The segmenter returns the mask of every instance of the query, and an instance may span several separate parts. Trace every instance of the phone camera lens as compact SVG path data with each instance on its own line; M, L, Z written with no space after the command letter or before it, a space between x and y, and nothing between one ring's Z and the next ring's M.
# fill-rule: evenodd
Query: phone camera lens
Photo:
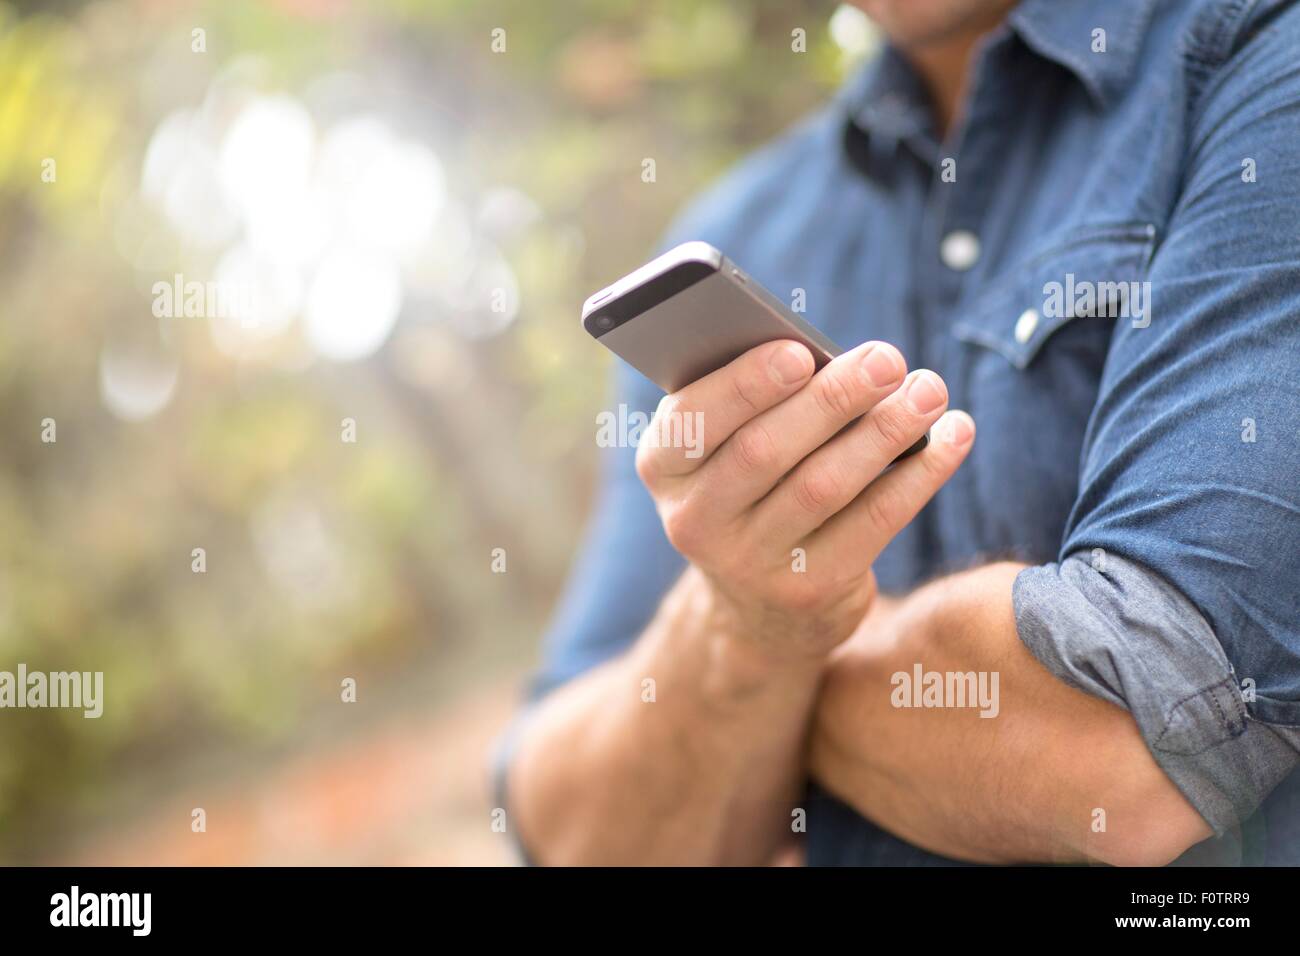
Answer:
M608 329L612 327L614 323L613 319L607 315L601 315L597 320L598 327L602 329Z

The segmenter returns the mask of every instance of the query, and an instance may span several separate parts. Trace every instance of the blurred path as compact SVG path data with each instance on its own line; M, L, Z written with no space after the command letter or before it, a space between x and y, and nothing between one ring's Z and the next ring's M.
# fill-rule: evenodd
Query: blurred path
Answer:
M293 758L273 770L206 791L207 800L187 800L183 793L147 810L149 815L90 842L66 861L77 865L508 865L514 862L506 834L492 833L487 757L493 738L506 723L517 699L518 681L512 680L482 688L419 723L411 718L393 720L330 748ZM191 832L191 808L201 806L207 811L207 833Z

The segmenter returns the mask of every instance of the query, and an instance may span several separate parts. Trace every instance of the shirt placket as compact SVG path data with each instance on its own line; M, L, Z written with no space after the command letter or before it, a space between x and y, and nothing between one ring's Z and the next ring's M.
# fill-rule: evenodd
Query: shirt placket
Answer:
M1000 31L978 52L967 109L938 150L939 156L931 183L924 218L919 259L922 264L922 312L927 328L927 339L943 332L949 315L970 282L986 274L981 266L990 250L987 239L989 207L995 193L1001 158L1015 143L1007 111L1015 105L1015 98L1006 86L1007 71L998 67L1008 52L1009 35ZM946 167L954 174L953 181L944 181Z

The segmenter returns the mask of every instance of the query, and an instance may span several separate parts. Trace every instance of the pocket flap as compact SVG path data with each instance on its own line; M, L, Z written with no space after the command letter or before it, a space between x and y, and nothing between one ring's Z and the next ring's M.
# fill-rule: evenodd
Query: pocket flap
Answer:
M1149 287L1141 282L1155 243L1156 227L1146 223L1127 222L1086 227L1048 244L1048 249L1003 271L953 326L953 334L960 340L998 351L1017 368L1026 368L1054 332L1073 319L1082 317L1131 318L1138 324L1150 321Z

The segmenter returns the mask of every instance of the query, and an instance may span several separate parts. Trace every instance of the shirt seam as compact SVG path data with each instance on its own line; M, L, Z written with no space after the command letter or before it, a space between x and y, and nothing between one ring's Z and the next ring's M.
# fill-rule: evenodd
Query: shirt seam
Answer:
M1220 702L1217 692L1220 688L1225 689L1232 688L1235 692L1235 684L1231 675L1186 695L1173 703L1166 712L1163 725L1152 746L1164 753L1181 756L1192 756L1204 753L1225 742L1243 736L1246 732L1244 705L1236 712L1237 724L1233 721ZM1162 741L1170 734L1179 711L1186 703L1205 697L1209 699L1218 717L1220 735L1197 750L1171 749L1162 745Z

